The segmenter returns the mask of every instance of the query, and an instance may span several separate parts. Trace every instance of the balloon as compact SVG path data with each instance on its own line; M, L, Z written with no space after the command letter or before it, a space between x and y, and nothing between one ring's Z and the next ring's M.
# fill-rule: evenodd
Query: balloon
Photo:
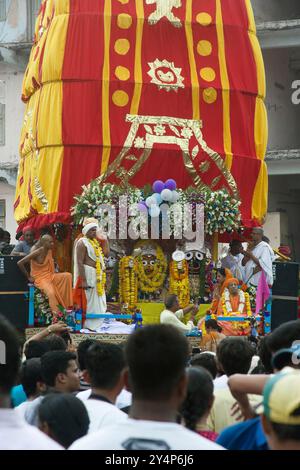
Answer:
M176 181L173 179L168 179L165 183L165 188L171 190L171 191L176 190L177 186Z
M162 200L165 201L171 201L172 199L172 191L168 189L164 189L161 194Z
M160 180L156 180L153 185L152 188L155 193L159 193L160 194L163 190L165 187L164 183Z
M155 193L152 195L152 198L155 198L156 200L157 205L161 204L162 200L161 194Z
M146 199L146 204L148 208L149 206L149 209L152 205L156 205L156 199L154 197L150 196Z
M148 208L147 210L147 206L145 202L141 202L139 203L138 204L138 210L141 212L147 212Z
M155 218L159 216L160 214L160 208L156 205L152 205L150 208L149 212L151 217Z
M171 202L176 203L180 197L180 194L176 191L172 191L172 198Z

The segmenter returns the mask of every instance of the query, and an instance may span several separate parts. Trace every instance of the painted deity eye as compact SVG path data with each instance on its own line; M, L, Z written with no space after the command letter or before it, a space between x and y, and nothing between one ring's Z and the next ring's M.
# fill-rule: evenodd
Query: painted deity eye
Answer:
M185 254L185 258L187 261L191 261L193 257L193 253L192 252L188 252Z
M203 253L199 252L196 252L196 259L199 261L203 260L204 256Z
M143 266L147 266L148 264L149 263L145 260L143 260L142 264L143 262Z
M151 260L150 263L151 266L154 266L155 262L154 260Z

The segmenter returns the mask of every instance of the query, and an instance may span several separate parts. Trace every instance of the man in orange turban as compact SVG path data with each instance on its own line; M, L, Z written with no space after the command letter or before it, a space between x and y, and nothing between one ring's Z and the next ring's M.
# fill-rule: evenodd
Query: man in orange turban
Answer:
M221 297L218 307L218 316L251 316L252 314L250 306L249 294L244 292L239 288L239 283L238 279L232 277L225 280L224 285L224 291ZM249 332L249 324L242 322L229 322L220 322L224 334L229 336L244 335Z

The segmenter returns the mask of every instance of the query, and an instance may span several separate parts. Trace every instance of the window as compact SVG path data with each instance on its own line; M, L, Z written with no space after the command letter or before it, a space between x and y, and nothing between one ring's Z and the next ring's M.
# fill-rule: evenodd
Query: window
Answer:
M5 144L5 105L1 103L0 104L0 146L4 146Z
M0 0L0 21L5 21L6 19L6 0Z
M1 228L5 228L5 200L0 200L0 226Z
M40 6L42 2L42 0L27 0L27 8L28 22L27 20L28 28L28 40L30 40L31 41L34 37L36 20L40 9Z

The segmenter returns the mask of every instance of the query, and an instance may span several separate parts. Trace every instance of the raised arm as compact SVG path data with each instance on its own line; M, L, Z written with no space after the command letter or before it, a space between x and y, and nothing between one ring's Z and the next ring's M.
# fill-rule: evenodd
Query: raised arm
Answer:
M26 264L29 263L32 259L36 259L39 255L43 253L43 249L42 247L32 251L29 255L25 256L23 259L19 260L17 264L19 268L26 277L27 277L28 281L33 283L35 281L34 280L30 275L26 268Z

